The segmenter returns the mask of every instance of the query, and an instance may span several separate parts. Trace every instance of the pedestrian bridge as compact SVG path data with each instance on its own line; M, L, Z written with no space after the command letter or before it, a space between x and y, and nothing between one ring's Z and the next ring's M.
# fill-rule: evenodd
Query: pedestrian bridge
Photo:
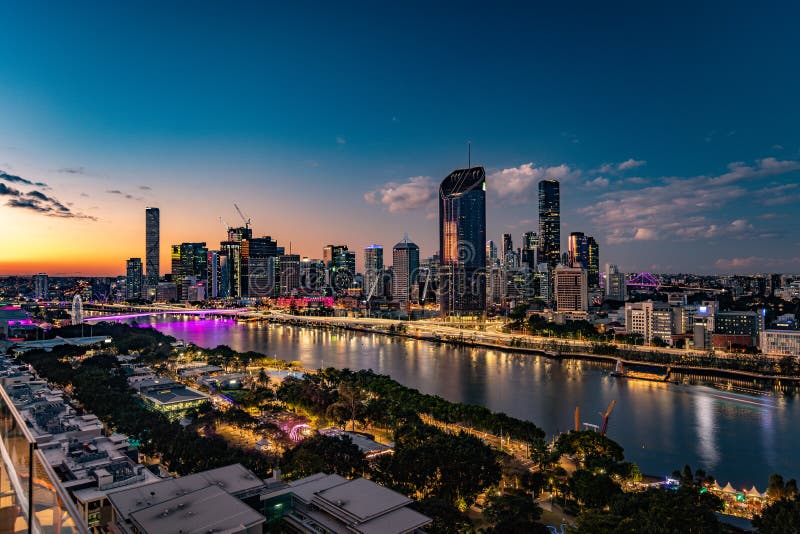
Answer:
M245 314L250 311L246 308L239 308L235 309L227 308L221 309L200 309L196 310L190 309L164 309L114 315L106 315L87 317L83 318L85 323L107 322L115 322L128 320L145 317L168 315L184 315L205 316L212 315L217 316L221 315L234 316Z

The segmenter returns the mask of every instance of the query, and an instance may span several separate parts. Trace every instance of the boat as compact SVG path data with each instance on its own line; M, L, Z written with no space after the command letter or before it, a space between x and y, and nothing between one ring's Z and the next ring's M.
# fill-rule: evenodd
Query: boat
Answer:
M656 382L668 382L677 383L668 379L671 371L669 367L662 373L657 372L656 369L661 370L661 368L654 368L645 364L627 364L627 368L618 357L614 371L610 375L619 378L626 378Z

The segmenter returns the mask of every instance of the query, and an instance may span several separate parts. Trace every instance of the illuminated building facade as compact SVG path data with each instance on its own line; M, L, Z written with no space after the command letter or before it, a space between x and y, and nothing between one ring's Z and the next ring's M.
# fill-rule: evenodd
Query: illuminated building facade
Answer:
M442 316L483 315L486 307L486 257L485 253L486 233L486 216L485 171L483 167L455 170L441 182L439 192L439 222L440 242L439 303Z
M560 237L560 183L556 180L541 180L538 185L539 189L538 205L539 211L539 261L548 263L552 269L561 262Z
M383 249L382 245L372 244L364 248L364 255L365 260L364 281L364 294L367 299L383 296L383 280L384 266Z
M146 243L145 266L145 284L149 287L155 288L158 284L160 273L160 261L159 257L160 245L160 212L159 208L149 207L146 210Z
M126 300L138 300L142 298L143 291L143 268L141 258L130 258L126 263L126 279L125 283L126 293Z
M402 302L408 302L412 297L412 289L417 280L419 269L419 248L415 243L409 242L407 238L401 242L396 244L393 248L393 259L392 298L397 301Z

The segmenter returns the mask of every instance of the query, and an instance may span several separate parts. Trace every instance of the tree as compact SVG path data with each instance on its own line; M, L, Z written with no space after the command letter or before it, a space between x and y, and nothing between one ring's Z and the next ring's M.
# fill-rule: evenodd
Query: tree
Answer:
M286 474L288 479L297 479L320 472L333 473L349 478L361 476L366 468L366 462L364 454L352 441L348 436L331 437L319 435L304 440L285 453L281 461L281 468Z
M598 432L588 430L586 431L571 431L560 436L555 445L559 453L576 457L586 468L593 469L608 470L616 463L620 462L624 459L623 448L617 443Z
M714 513L722 509L722 501L717 497L709 493L700 493L698 489L693 487L682 487L676 490L668 490L657 488L651 488L643 492L621 493L614 498L607 509L585 508L577 518L574 534L636 534L644 532L655 534L671 534L677 532L691 534L711 534L720 532L720 525Z
M348 415L352 426L352 431L355 432L355 424L357 416L364 413L363 405L364 397L362 389L353 383L340 382L338 389L338 394L339 400L330 405L327 410L327 413L336 415L338 411L344 409Z
M547 532L546 528L537 522L541 516L542 510L532 499L530 495L522 494L512 494L508 495L494 495L489 498L489 504L485 511L486 518L493 523L493 527L487 532L501 534L514 534L543 533Z
M586 470L579 469L573 473L568 482L569 491L572 495L582 506L586 506L590 508L602 508L608 505L612 499L621 493L620 487L606 474L593 474Z
M800 534L800 500L795 499L782 499L775 501L763 511L761 515L754 518L752 522L761 534Z
M431 518L433 523L426 530L429 532L440 534L465 534L473 532L472 527L467 517L463 514L453 505L441 499L433 498L413 502L410 506L417 511Z

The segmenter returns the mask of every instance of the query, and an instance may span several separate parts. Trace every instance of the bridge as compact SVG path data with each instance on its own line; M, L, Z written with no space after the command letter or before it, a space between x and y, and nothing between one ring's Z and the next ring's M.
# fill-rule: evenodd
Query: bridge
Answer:
M148 311L133 313L114 315L108 315L88 317L83 318L85 323L109 322L114 322L146 317L166 315L193 315L197 316L220 315L236 316L249 313L251 311L246 308L238 308L236 309L224 308L222 309L200 309L196 310L190 309L159 309Z

